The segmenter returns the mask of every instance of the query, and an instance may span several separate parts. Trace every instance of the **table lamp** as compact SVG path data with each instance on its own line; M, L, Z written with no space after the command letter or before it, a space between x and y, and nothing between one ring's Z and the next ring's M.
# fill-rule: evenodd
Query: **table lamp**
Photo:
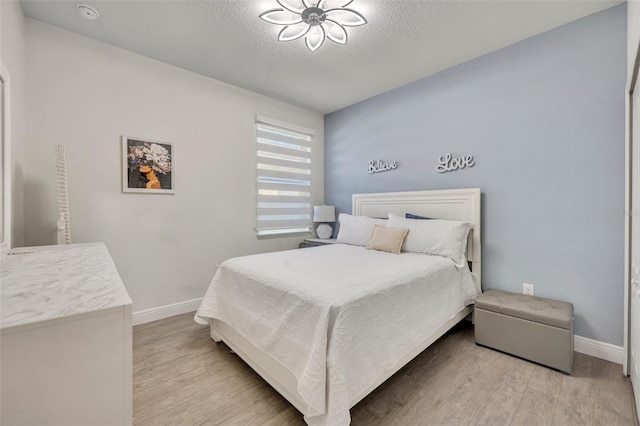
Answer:
M331 238L333 231L333 227L326 222L335 222L335 207L333 206L321 205L323 206L314 206L314 214L313 221L322 223L316 228L316 231L319 239L327 239Z

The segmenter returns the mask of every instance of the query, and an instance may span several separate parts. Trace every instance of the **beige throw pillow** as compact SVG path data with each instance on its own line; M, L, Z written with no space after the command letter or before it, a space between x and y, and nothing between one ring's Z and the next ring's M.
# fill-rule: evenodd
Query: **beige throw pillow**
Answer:
M383 226L375 225L369 242L365 248L399 254L404 240L409 230L405 228L390 228Z

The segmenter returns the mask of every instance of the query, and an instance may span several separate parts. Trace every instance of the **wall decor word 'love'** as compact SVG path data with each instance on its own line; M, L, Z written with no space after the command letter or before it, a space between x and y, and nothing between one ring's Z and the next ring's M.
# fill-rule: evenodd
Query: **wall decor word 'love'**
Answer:
M385 162L381 160L375 161L369 161L367 170L369 174L386 171L394 170L398 167L398 163L395 161Z
M438 162L439 163L436 168L439 173L443 173L451 171L455 171L467 167L472 167L475 165L474 161L473 156L468 156L461 158L457 158L453 157L451 153L448 153L444 156L440 156Z

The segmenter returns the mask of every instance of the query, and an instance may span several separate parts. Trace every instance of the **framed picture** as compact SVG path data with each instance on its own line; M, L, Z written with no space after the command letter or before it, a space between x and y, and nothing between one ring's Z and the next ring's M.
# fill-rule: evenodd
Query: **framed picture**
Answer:
M174 180L173 176L174 160L173 144L144 138L138 138L122 136L122 152L123 160L122 175L123 192L129 192L153 194L174 194Z

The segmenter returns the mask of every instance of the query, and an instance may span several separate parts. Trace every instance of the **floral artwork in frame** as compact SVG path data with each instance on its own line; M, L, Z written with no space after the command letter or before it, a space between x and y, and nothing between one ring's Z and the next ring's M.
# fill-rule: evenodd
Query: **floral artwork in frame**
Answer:
M173 144L165 142L156 141L145 138L135 138L122 136L123 160L123 192L130 192L156 194L175 194L173 177L174 155Z

